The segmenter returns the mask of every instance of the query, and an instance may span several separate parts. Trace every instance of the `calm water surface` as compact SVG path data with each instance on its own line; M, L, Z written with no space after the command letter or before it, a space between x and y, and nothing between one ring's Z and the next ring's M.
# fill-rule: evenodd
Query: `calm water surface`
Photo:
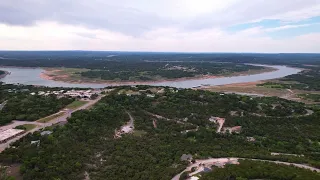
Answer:
M283 77L294 74L299 73L301 70L289 67L283 66L255 65L258 66L272 67L278 69L277 71L263 73L261 74L250 75L229 77L209 79L189 80L183 80L174 82L170 81L158 83L141 83L141 85L170 86L172 87L183 88L191 88L202 84L219 85L238 83L252 82L256 81L274 79ZM11 74L0 80L8 84L13 84L17 83L29 85L39 85L53 87L72 87L95 88L101 88L111 85L109 84L102 84L86 83L82 84L70 83L55 81L51 80L47 80L40 78L40 74L45 71L40 68L27 68L5 67L0 67L0 70L4 70L10 72ZM119 85L123 85L120 82Z

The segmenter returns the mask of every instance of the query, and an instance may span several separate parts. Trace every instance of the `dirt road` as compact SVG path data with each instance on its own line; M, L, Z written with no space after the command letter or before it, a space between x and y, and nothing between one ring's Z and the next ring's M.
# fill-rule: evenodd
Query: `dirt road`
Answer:
M37 125L37 127L19 136L12 139L5 143L1 144L0 145L0 153L6 148L10 146L11 143L16 141L25 136L29 133L32 133L39 130L53 125L62 122L67 122L67 118L69 118L73 112L77 112L76 111L85 109L89 108L100 100L100 99L105 96L99 96L97 99L88 101L86 104L74 110L69 110L62 116L56 118L46 123L35 122L23 121L14 121L10 124L5 126L1 126L0 128L0 132L9 129L13 128L20 125L28 124L32 124Z
M127 125L133 128L131 129L134 129L134 119L130 113L128 112L126 112L128 115L130 119L130 120Z
M3 109L7 102L8 101L4 101L1 105L0 103L0 111Z
M302 164L292 163L279 161L275 161L256 159L239 158L233 157L228 157L226 158L214 158L203 160L196 160L196 162L190 165L183 171L171 179L174 180L179 180L181 174L187 171L191 171L191 168L194 167L199 167L200 164L210 165L211 164L217 163L221 164L225 164L229 162L238 162L238 160L250 160L257 161L268 162L277 164L281 164L291 166L291 165L296 167L301 168L308 169L313 171L320 172L320 169L312 167L307 165ZM200 169L199 172L201 172L201 168L198 169ZM194 175L194 174L195 173L191 174Z
M225 122L225 119L221 118L220 117L217 121L219 125L218 130L217 128L217 133L220 133L223 126Z

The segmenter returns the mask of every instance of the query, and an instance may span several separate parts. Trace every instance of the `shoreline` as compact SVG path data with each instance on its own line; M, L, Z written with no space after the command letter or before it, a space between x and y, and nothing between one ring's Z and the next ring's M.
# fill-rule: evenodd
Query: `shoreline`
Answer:
M40 78L47 80L73 84L101 84L120 85L124 85L151 84L169 82L178 82L188 80L197 80L212 79L228 77L241 76L246 76L250 75L261 74L276 71L279 69L271 67L267 67L261 70L257 70L241 72L237 72L226 75L201 75L193 77L187 77L172 79L155 80L151 81L116 81L98 80L94 79L90 80L73 80L63 79L65 78L69 78L69 75L59 75L49 74L59 71L58 69L54 69L50 70L43 68L45 70L40 74Z
M0 75L0 79L2 79L6 77L6 76L10 74L10 72L2 70L2 71L6 72L4 74Z
M93 81L87 81L79 80L81 81L63 80L59 79L49 75L45 72L41 72L40 77L41 78L46 80L50 80L54 81L59 82L74 84L99 84L104 85L102 84L120 85L126 85L145 84L150 84L168 82L177 82L187 80L191 80L210 79L221 78L225 76L211 76L193 77L189 77L173 79L156 80L152 81L102 81L98 81L94 79L91 80Z

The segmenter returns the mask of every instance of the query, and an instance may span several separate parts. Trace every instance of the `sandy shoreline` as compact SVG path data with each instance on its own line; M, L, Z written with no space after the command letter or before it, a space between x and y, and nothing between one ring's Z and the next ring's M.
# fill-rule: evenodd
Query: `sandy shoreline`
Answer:
M207 75L195 77L188 77L173 79L168 79L149 81L121 81L115 82L117 81L97 80L94 79L90 80L68 80L69 76L67 75L55 75L54 73L60 70L57 69L49 70L44 69L46 70L40 74L40 78L47 80L51 80L61 82L67 83L82 84L88 84L92 83L97 84L121 85L128 85L147 84L151 84L169 82L178 82L188 80L195 80L212 79L228 77L237 76L241 76L259 74L275 71L278 70L275 68L264 68L266 69L256 71L252 71L240 72L234 73L230 75L223 75L225 76L219 75L216 76L212 75Z
M235 83L222 85L218 85L215 87L242 87L255 86L255 85L264 83L266 81L255 81L251 82L237 83ZM210 86L209 86L206 88L210 88ZM204 90L206 87L203 88Z

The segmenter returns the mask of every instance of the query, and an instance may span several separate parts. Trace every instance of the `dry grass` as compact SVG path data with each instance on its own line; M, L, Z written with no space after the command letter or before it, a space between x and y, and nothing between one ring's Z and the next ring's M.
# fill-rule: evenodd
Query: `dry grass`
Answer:
M258 81L258 82L243 83L226 85L206 87L205 90L207 90L215 92L237 92L242 93L261 94L267 96L276 96L280 97L285 95L288 93L287 90L283 89L275 89L263 87L261 87L255 86L258 84L263 82Z
M74 110L88 103L87 101L75 101L73 102L67 106L65 107L68 109Z
M62 116L65 115L65 112L61 112L54 114L50 116L43 118L37 121L38 122L42 123L46 123L52 120Z
M21 125L26 128L26 131L29 131L37 127L36 125L32 124L23 124L25 125Z

